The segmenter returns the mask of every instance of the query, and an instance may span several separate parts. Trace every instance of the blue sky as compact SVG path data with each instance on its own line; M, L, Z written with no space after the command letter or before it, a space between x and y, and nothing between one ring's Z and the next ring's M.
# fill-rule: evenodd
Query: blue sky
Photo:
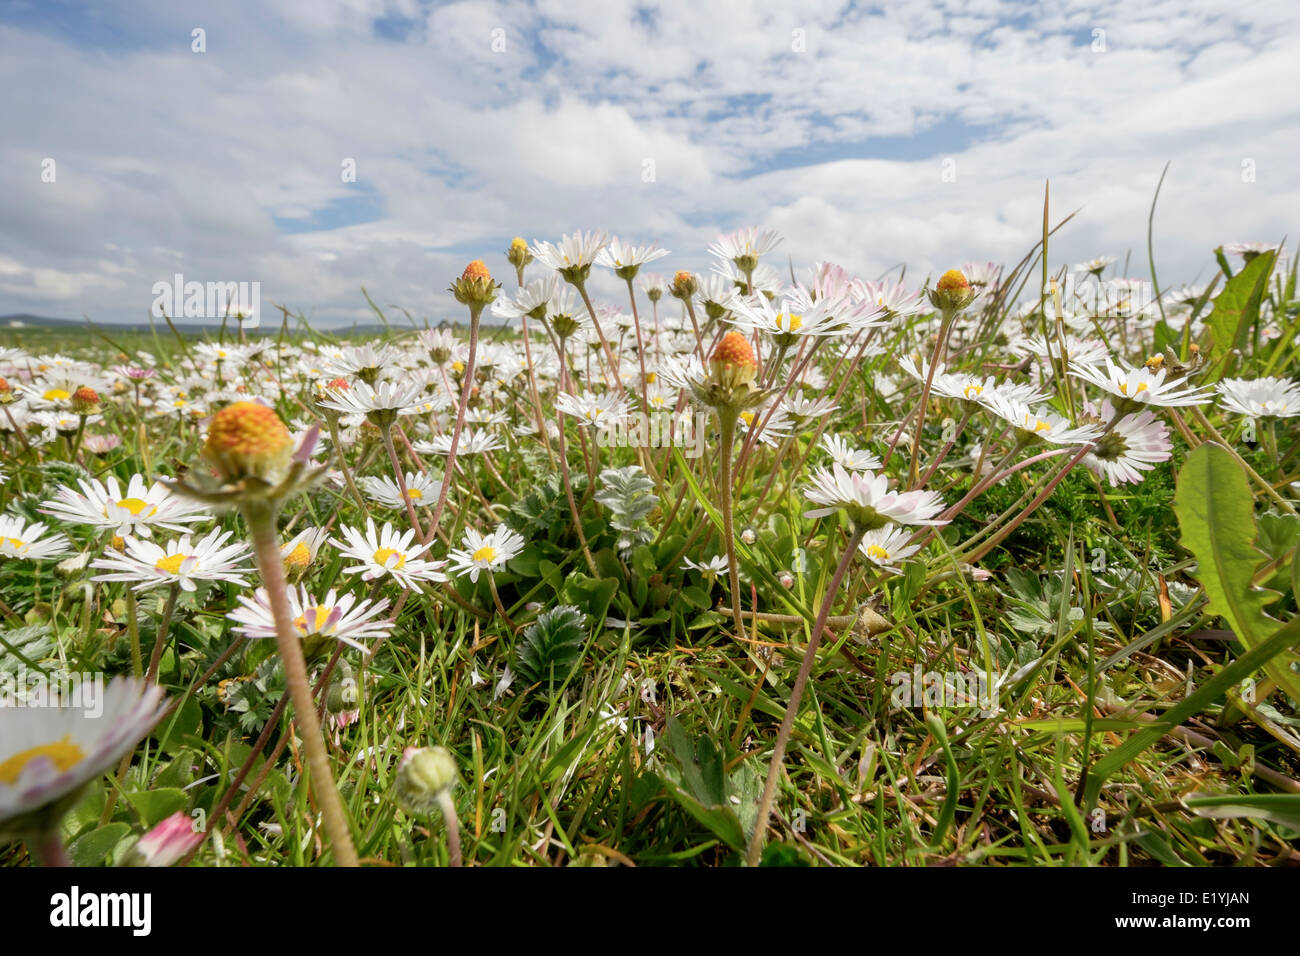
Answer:
M142 320L158 280L260 281L263 297L327 325L370 319L360 288L434 322L461 314L445 287L472 257L503 273L508 238L550 239L582 227L670 248L660 271L709 268L706 246L719 231L754 224L782 233L781 271L828 259L869 278L905 261L910 279L969 260L1017 261L1037 238L1045 178L1058 214L1080 210L1052 252L1054 264L1133 252L1132 274L1145 275L1146 213L1162 166L1172 162L1156 216L1156 255L1163 283L1191 282L1211 269L1211 250L1223 241L1278 241L1294 229L1300 196L1293 165L1300 152L1300 41L1294 2L1001 2L795 3L425 2L414 0L227 0L220 5L159 0L100 3L11 0L0 6L0 310L110 321Z

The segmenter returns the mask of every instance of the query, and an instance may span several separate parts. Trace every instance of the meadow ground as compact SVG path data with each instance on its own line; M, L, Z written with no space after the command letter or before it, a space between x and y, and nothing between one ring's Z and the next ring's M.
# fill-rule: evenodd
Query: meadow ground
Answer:
M361 336L313 331L298 317L204 335L31 328L0 330L0 689L28 705L0 711L0 862L253 864L490 865L1276 865L1300 862L1300 672L1296 671L1300 453L1296 271L1273 246L1221 251L1212 283L1173 290L1118 276L1106 259L1048 271L1041 244L1016 265L969 264L923 283L861 281L826 263L787 278L768 234L744 230L718 239L715 274L650 275L658 251L582 234L473 264L451 284L466 313L454 327L384 319L386 331ZM40 694L75 684L104 677L100 710L40 707ZM626 279L627 297L592 303L586 292L592 267Z

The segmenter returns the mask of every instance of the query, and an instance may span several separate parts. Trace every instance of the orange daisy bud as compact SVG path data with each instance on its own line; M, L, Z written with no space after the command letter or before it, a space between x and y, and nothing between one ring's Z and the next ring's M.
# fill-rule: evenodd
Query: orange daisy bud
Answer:
M288 430L273 408L253 402L237 402L220 410L212 417L202 455L216 469L223 479L232 482L251 477L270 480L289 463L293 452L293 440Z

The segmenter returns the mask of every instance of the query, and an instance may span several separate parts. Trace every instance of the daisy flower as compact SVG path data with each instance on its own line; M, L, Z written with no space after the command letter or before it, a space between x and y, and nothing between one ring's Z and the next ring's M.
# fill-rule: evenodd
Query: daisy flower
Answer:
M354 648L366 650L359 640L386 637L393 625L391 621L373 619L388 609L389 601L383 598L376 602L360 600L349 594L339 597L332 588L321 601L315 600L303 586L286 589L294 626L299 637L308 642L321 638L336 639ZM259 587L252 598L241 595L237 598L241 606L229 612L226 617L236 624L235 630L247 639L276 638L276 622L267 590Z
M1101 272L1116 261L1116 257L1112 256L1100 256L1079 264L1074 267L1075 271L1091 273L1099 276Z
M384 523L382 530L377 530L373 519L368 517L365 530L345 526L341 530L344 541L333 537L330 542L341 551L344 556L361 563L342 569L345 574L360 573L363 581L371 581L389 574L405 588L416 589L419 581L441 582L448 580L441 571L447 562L425 560L420 558L433 544L413 545L415 532L412 528L399 535L390 523Z
M935 519L944 506L939 494L930 491L890 492L886 476L870 472L854 473L835 462L829 469L822 467L813 472L805 496L818 507L805 512L805 517L819 517L831 514L838 510L847 510L855 523L868 529L879 528L890 522L909 525L940 525L948 522Z
M921 311L925 304L923 294L919 291L908 291L901 281L896 283L874 282L858 279L850 285L850 293L859 300L876 305L891 317L905 317Z
M1167 370L1163 368L1153 370L1145 366L1137 368L1118 363L1107 356L1104 366L1070 362L1069 373L1075 377L1083 379L1113 395L1134 402L1163 407L1183 407L1205 404L1211 400L1213 390L1206 387L1196 388L1180 378L1166 383Z
M1168 429L1150 409L1142 409L1121 418L1096 444L1082 460L1083 464L1100 477L1104 476L1112 486L1128 483L1137 484L1145 477L1143 473L1171 457L1171 445ZM1101 404L1100 417L1102 421L1114 420L1115 410L1108 400Z
M322 545L328 540L328 530L319 527L308 526L280 545L280 553L287 572L304 572L316 558Z
M405 508L405 503L408 498L415 507L431 507L436 503L441 489L441 483L421 473L405 472L406 493L404 497L399 483L389 476L365 476L358 481L368 497L383 507L400 510Z
M873 471L881 467L880 459L869 451L854 449L843 439L836 435L824 434L821 441L821 446L831 457L833 461L850 471Z
M1042 401L1047 397L1031 384L998 383L991 377L972 376L959 371L951 372L944 366L940 365L935 368L931 383L931 392L935 395L963 402L971 402L990 407L995 395L1002 400L1025 403ZM928 366L922 361L919 366L911 356L904 356L899 363L905 372L922 383L928 375Z
M530 251L536 259L546 266L557 271L566 281L575 282L585 280L596 257L609 241L606 232L578 232L569 235L565 235L558 244L542 241L535 241Z
M94 577L93 582L120 581L132 583L134 591L140 592L163 585L176 584L189 593L196 590L198 581L221 581L246 586L249 569L243 564L252 553L243 541L227 544L233 533L214 528L198 541L193 541L190 533L168 542L164 548L150 541L124 536L124 552L110 551L92 563L90 567L108 572Z
M117 677L103 689L102 711L94 716L83 707L5 707L4 732L0 737L0 830L23 833L29 829L47 830L78 797L83 786L111 769L149 733L164 713L163 690L138 679Z
M1233 412L1253 418L1270 417L1294 417L1300 414L1300 385L1290 380L1276 377L1265 377L1251 380L1243 379L1224 379L1215 385L1222 399L1223 406Z
M581 424L606 427L620 422L627 417L628 411L627 403L611 393L599 394L585 392L580 395L573 395L562 393L556 397L555 405L560 412L578 419Z
M531 281L517 291L512 298L499 297L492 303L491 310L495 316L510 319L516 319L526 316L532 318L543 318L546 314L548 306L560 291L561 278L555 274Z
M452 573L459 575L468 574L472 582L477 582L480 571L486 570L490 573L500 570L523 549L525 542L524 537L502 524L486 537L471 528L466 528L463 537L464 546L463 550L452 550L448 556Z
M505 442L486 430L472 428L467 425L463 428L457 447L457 456L461 457L489 452L504 447ZM421 440L413 443L413 447L420 455L449 455L452 437L449 433L435 436L430 440Z
M865 533L859 545L859 551L871 563L891 573L901 573L899 566L902 562L913 556L920 550L920 546L907 544L913 533L901 528L882 527Z
M20 516L0 516L0 557L34 561L45 560L66 554L69 549L69 539L63 534L46 535L46 525L39 523L26 524Z
M694 570L707 575L717 576L728 572L729 568L728 558L725 554L711 557L702 562L697 562L688 557L684 558L684 562L681 566L681 570Z
M317 402L321 407L347 415L379 416L383 418L414 414L422 398L420 385L407 382L382 382L373 387L360 380L344 389L331 389Z
M1280 250L1280 245L1275 243L1257 242L1235 242L1225 245L1225 251L1231 254L1240 256L1247 262L1261 254Z
M599 265L612 269L622 279L634 278L640 266L657 260L669 255L669 251L661 248L656 244L638 245L626 243L616 237L610 240L609 244L596 253L594 261Z
M845 322L840 316L847 307L845 300L820 298L814 301L804 295L789 294L777 304L763 295L737 298L733 301L730 323L749 333L759 331L771 336L778 345L789 347L803 338L846 335L862 327Z
M1074 445L1091 443L1102 435L1102 427L1095 425L1074 425L1066 418L1045 407L1033 408L1024 402L995 393L986 406L996 415L1011 424L1022 438L1039 440L1058 445Z
M168 487L156 482L146 486L144 475L134 474L128 481L124 493L116 477L110 475L105 481L78 479L79 492L65 486L58 489L55 498L45 502L40 511L67 523L113 529L115 536L151 537L153 526L180 533L191 529L186 526L211 516L198 502L172 495Z
M720 235L708 250L715 257L732 262L740 269L752 269L760 257L775 248L783 240L775 231L760 231L755 226Z

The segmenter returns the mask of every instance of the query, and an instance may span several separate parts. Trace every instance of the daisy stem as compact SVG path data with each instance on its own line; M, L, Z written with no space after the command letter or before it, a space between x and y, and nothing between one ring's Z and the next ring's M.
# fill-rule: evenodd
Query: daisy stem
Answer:
M146 678L151 683L156 681L163 649L167 637L180 589L179 584L171 584L160 620L154 645L152 650Z
M340 443L336 415L328 412L324 416L331 438L331 445L337 452L337 458L347 486L354 500L363 511L368 511L366 504L354 481L351 470L347 463L343 448Z
M747 855L747 865L756 867L760 861L766 827L772 813L777 782L782 770L784 757L804 690L807 684L834 600L866 530L855 527L824 595L785 713L774 747Z
M69 857L57 824L28 842L29 851L44 867L70 867L74 865Z
M133 589L128 588L126 593L128 633L131 646L133 671L133 675L138 678L143 676L144 669L139 632L137 599Z
M621 393L624 389L618 364L615 359L597 316L593 305L585 287L585 282L580 281L575 284L589 313L601 344L604 356L614 377L614 381Z
M511 631L517 633L518 628L514 623L507 612L500 598L493 574L489 570L487 574L489 585L496 607L497 611Z
M541 401L536 381L536 375L531 354L531 338L528 327L528 318L525 314L521 319L521 333L524 345L525 359L527 366L529 387L539 435L546 449L548 457L553 467L555 463L554 453L551 447L543 418ZM520 276L522 280L522 271Z
M733 520L732 481L732 456L738 412L735 408L723 406L717 409L720 432L719 490L724 524L724 534L727 551L729 580L734 621L737 635L743 639L745 632L741 609Z
M420 537L423 544L432 537L439 524L446 502L451 483L451 477L454 473L458 448L473 387L482 304L471 304L469 308L471 317L469 351L466 361L461 397L458 405L456 421L449 446L443 481L439 493L439 498L428 528L428 538Z
M929 398L936 369L944 355L946 343L957 310L952 309L943 309L940 328L918 405L916 433L909 468L909 488L914 489L919 486L918 479L919 458L926 416L926 408Z
M458 817L454 802L450 793L450 788L445 788L437 795L437 801L445 821L448 843L449 865L454 868L463 866Z
M344 809L333 778L316 707L313 700L300 641L294 627L278 540L275 505L266 501L248 500L240 506L251 537L258 566L276 624L276 642L284 666L286 682L292 699L295 718L302 732L311 782L338 865L352 868L359 865Z
M398 457L392 437L392 426L382 430L383 442L391 464L394 470L396 482L403 500L408 519L418 538L421 542L428 540L419 523L415 508L409 493L401 463Z

